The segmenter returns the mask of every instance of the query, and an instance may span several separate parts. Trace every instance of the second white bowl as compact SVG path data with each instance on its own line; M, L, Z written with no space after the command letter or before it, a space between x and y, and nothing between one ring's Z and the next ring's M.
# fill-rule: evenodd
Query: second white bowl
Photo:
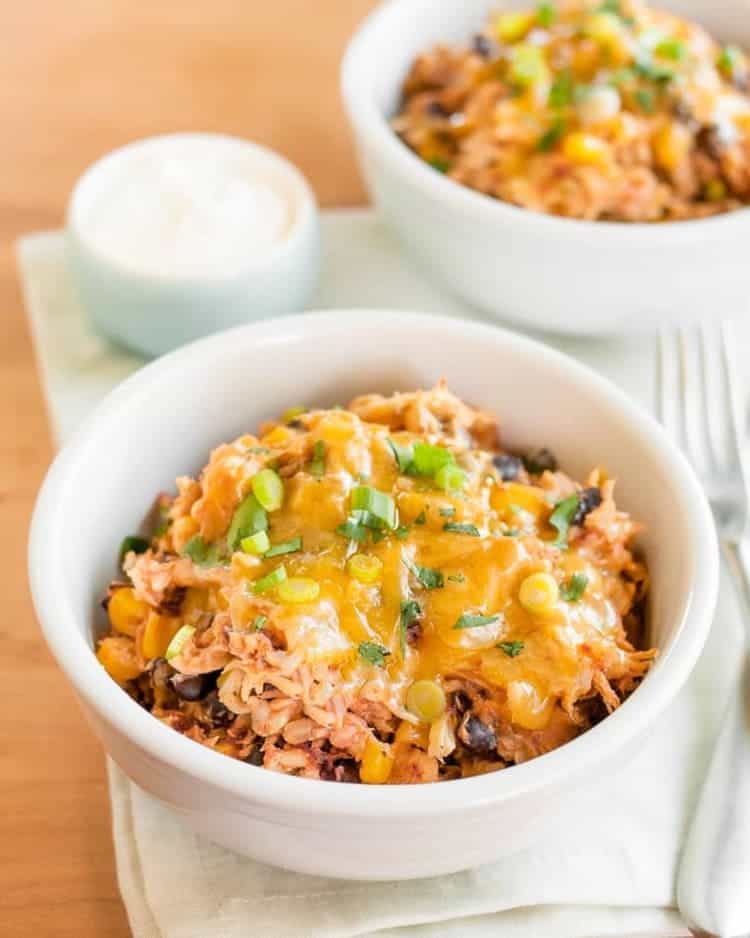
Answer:
M463 43L481 27L491 10L529 5L515 0L389 0L370 16L351 41L342 65L342 90L365 178L378 209L416 258L451 290L485 312L535 328L582 334L653 328L660 324L706 317L738 315L749 308L750 278L745 246L750 236L750 208L704 220L647 225L576 221L533 212L495 200L459 184L432 169L402 143L388 124L397 110L402 82L415 56L437 43ZM731 0L713 5L692 0L677 0L662 5L699 20L715 34L750 46L750 21L745 0Z

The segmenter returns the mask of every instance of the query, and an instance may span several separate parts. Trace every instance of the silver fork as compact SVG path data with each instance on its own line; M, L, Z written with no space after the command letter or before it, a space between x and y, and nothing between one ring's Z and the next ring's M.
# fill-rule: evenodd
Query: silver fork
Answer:
M745 628L750 638L750 548L748 544L748 523L750 518L749 475L742 449L732 331L728 323L718 327L703 326L659 336L660 409L662 422L685 452L701 480L711 506L724 559L731 574L741 602ZM690 926L723 938L750 935L750 662L746 647L737 688L733 687L686 842L678 875L677 894L680 911Z

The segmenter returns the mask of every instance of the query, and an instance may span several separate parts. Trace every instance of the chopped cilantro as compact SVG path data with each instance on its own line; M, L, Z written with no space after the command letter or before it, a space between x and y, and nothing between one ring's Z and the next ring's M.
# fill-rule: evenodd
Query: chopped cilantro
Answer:
M182 553L187 556L195 563L200 566L216 566L219 562L220 557L219 546L216 544L208 544L199 534L190 539L184 547Z
M562 599L568 602L576 602L580 600L586 590L588 583L588 578L585 574L579 573L574 573L560 588L560 595Z
M371 665L381 667L385 664L385 658L391 654L381 645L373 642L365 641L359 644L358 649L358 653L360 657Z
M269 618L265 615L261 614L254 619L253 628L256 632L262 630Z
M444 580L442 572L432 568L416 565L404 559L404 564L420 583L424 588L429 590L437 588L442 588L444 584Z
M443 531L463 534L475 537L481 537L480 532L476 526L472 524L448 522L444 524Z
M513 641L497 643L496 647L503 651L507 655L512 658L518 656L524 647L524 642L519 640L515 640Z
M148 540L139 536L126 536L121 543L119 551L119 562L121 565L127 552L133 551L137 554L143 553L149 549L150 544Z
M579 502L579 498L577 494L573 494L555 505L553 510L549 518L549 523L557 530L558 535L554 542L554 546L561 548L567 547L568 532L578 508Z
M499 620L499 615L482 616L484 615L466 613L461 615L454 625L453 629L461 630L474 628L492 624Z
M406 525L401 525L394 532L396 537L400 540L407 539L409 532L410 528Z
M414 525L424 525L426 522L426 513L424 508L417 516L414 520Z
M399 628L400 648L402 657L405 655L408 629L419 617L422 611L420 605L414 600L405 600L401 602L400 609Z

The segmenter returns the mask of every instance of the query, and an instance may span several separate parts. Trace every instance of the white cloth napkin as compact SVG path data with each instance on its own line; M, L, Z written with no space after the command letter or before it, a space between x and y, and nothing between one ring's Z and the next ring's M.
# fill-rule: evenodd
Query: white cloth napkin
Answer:
M467 872L428 880L369 884L308 877L272 868L235 855L193 835L175 813L138 789L110 762L109 773L119 882L135 938L266 938L334 938L376 934L390 938L480 938L603 938L607 936L676 937L688 934L674 907L674 879L683 837L742 648L742 634L731 588L724 582L720 609L707 649L688 685L657 723L636 757L617 774L582 790L576 809L538 845L498 863ZM53 233L24 237L18 247L23 286L55 434L61 442L104 393L142 362L88 333L66 273L63 235ZM323 282L311 308L359 306L409 308L467 316L471 313L412 268L369 212L326 212L323 222L325 257ZM653 389L653 349L643 337L619 342L558 340L553 343L589 362L650 406Z

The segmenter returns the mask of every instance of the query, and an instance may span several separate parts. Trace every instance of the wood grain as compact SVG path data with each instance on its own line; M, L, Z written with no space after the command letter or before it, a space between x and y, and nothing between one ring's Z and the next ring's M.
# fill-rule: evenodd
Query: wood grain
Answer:
M364 197L338 95L338 65L345 41L375 0L139 0L26 0L1 4L4 40L0 66L0 296L4 328L0 357L0 521L6 555L0 574L5 613L0 624L0 686L3 696L0 759L0 919L3 937L118 938L130 934L116 886L103 756L42 642L28 596L25 553L32 502L52 451L17 280L11 243L22 233L61 225L69 189L85 167L104 152L137 137L178 130L214 130L251 138L283 152L307 174L322 205L358 204Z

